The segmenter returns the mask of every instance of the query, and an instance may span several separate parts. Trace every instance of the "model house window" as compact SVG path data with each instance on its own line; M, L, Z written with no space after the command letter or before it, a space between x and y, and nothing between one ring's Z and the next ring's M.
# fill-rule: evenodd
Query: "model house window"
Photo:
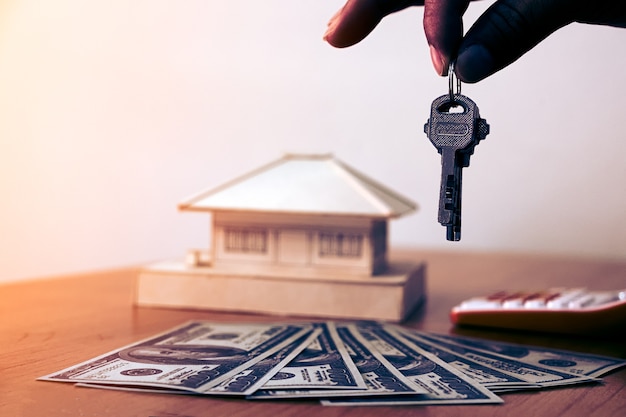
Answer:
M362 235L337 233L320 233L319 238L320 243L319 248L319 255L322 256L347 257L361 257L362 253L363 237Z
M230 252L259 253L267 253L267 238L268 234L266 230L238 228L225 228L225 249Z

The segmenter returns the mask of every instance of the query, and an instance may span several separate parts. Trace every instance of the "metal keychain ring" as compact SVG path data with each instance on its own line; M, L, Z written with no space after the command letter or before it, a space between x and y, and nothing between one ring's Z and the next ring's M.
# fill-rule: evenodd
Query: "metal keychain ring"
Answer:
M449 81L449 91L450 101L454 101L454 95L457 94L461 94L461 83L460 79L456 78L456 94L454 91L454 82L455 74L454 69L455 65L455 61L451 61L449 67L449 71L448 75Z

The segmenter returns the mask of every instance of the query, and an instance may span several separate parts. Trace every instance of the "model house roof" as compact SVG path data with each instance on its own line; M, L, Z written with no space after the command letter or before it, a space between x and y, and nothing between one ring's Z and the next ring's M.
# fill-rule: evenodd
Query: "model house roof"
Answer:
M291 154L220 186L203 192L179 204L179 209L194 211L236 211L336 215L350 215L388 218L401 216L416 209L416 204L329 155L295 155Z

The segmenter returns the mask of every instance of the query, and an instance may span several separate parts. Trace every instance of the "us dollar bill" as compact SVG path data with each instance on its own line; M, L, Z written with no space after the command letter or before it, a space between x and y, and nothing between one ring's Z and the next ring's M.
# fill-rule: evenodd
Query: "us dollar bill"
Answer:
M283 348L274 354L257 362L250 367L225 380L219 384L203 392L203 394L212 394L230 396L248 396L252 394L307 346L315 339L322 329L317 329L308 334L303 335L297 340ZM195 393L175 389L140 386L110 385L104 385L84 382L75 384L82 387L121 390L127 391L178 394L184 393L189 394Z
M378 326L362 325L358 329L370 346L378 351L403 375L427 392L423 394L405 395L386 397L333 398L322 400L323 405L425 405L502 403L502 399L484 387L470 379L440 359L420 348L395 331Z
M433 334L433 337L494 354L510 359L532 364L546 368L591 377L599 377L611 371L626 365L626 360L611 357L533 346L506 343L483 339L447 335Z
M231 378L284 348L312 330L311 326L303 324L241 324L202 322L191 322L149 339L114 351L85 362L45 376L38 379L51 381L80 382L98 384L111 384L163 388L191 391L197 393L209 393L211 388Z
M465 346L440 338L435 337L431 334L422 334L423 338L431 343L444 347L460 355L487 366L498 370L506 374L514 376L531 383L545 387L593 382L594 378L539 366L513 359L504 357L499 355Z
M277 352L263 359L219 384L205 391L207 393L225 395L240 395L247 396L252 394L269 380L281 369L291 361L317 338L322 329L316 329L308 335L302 336L297 340L281 349Z
M523 389L530 389L539 388L539 385L531 383L513 375L509 375L494 368L489 367L458 354L451 350L428 341L420 336L419 333L412 331L407 331L403 328L397 327L393 327L398 331L415 345L436 356L465 375L472 380L488 388L493 392L499 392Z
M317 338L289 363L261 387L265 390L306 389L366 389L365 381L359 372L337 332L336 325L332 322L314 324L321 330Z
M354 325L338 325L337 332L344 344L351 358L357 367L366 384L366 390L322 390L318 389L268 390L260 390L248 398L257 399L298 398L307 398L332 397L396 395L410 395L427 392L424 389L415 384L389 363L379 352L368 347L368 343L358 331Z

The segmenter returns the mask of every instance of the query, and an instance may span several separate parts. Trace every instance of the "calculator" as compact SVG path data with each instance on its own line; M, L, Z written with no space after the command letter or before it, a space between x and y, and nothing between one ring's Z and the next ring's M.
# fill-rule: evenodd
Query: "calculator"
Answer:
M608 291L590 291L584 288L554 288L541 291L522 291L516 292L500 291L487 296L471 298L452 308L450 315L451 320L456 326L478 326L544 332L574 334L603 335L611 337L626 337L626 290Z

